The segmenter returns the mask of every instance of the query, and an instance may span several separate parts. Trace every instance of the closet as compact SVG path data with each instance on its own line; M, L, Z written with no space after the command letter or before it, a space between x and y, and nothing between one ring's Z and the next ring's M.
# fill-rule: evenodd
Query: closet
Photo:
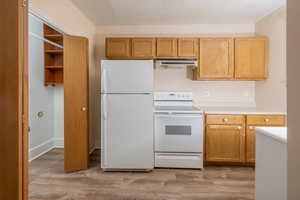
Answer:
M33 160L54 148L64 148L64 168L66 172L84 169L88 168L89 143L88 110L88 62L89 58L88 49L88 39L83 37L75 36L70 35L53 25L43 18L31 12L29 18L29 124L31 130L29 134L29 159Z

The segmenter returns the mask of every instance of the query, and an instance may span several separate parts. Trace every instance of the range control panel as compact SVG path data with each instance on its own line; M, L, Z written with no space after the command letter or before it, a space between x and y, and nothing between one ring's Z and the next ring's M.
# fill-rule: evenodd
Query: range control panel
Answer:
M193 97L192 92L155 92L154 95L154 100L157 101L192 101L193 99Z

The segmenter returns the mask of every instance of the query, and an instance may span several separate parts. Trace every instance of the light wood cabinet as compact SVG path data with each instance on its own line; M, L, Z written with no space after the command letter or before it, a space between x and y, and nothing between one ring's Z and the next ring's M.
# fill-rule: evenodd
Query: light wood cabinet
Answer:
M154 38L133 38L132 41L132 57L138 59L150 59L155 57L156 51L156 39Z
M200 40L199 61L198 80L204 80L233 79L234 73L234 42L233 38L201 38Z
M284 126L285 124L285 116L283 115L248 115L247 118L247 123L248 125L265 126Z
M244 161L244 145L245 130L243 125L206 125L206 162L229 162L240 163Z
M106 57L109 59L146 59L169 58L199 58L199 67L190 71L193 73L188 77L194 80L264 80L267 78L268 52L268 41L267 37L241 37L239 38L106 38ZM55 50L58 49L48 49L52 51L47 52L46 57L49 55L59 57L61 52ZM55 74L58 76L54 76L50 73L49 83L53 78L62 81L59 75L59 69L55 69L57 73ZM59 39L59 37L49 35L54 39ZM54 69L48 69L52 73Z
M228 124L235 125L244 124L245 120L244 116L242 115L207 115L206 118L206 124L219 125L224 125Z
M235 41L235 79L242 80L263 80L267 78L267 68L268 46L266 37L254 37L250 38L236 38Z
M199 39L195 38L179 38L178 41L178 57L184 57L191 58L198 57L199 41Z
M247 115L246 118L247 125L246 134L246 163L253 164L255 163L256 141L256 138L255 127L260 126L285 126L285 116L283 115Z
M157 38L157 52L156 57L160 58L164 58L177 57L177 38Z
M245 157L244 153L245 149L245 117L242 115L207 115L206 118L205 154L205 158L206 162L236 163L240 163L244 162Z
M106 55L108 58L115 59L126 59L130 57L131 55L131 39L129 38L106 38Z
M246 162L251 164L255 163L255 153L256 140L255 127L250 125L247 125L246 132Z
M235 163L239 165L249 165L253 166L255 164L256 144L256 140L255 127L260 126L285 126L285 115L218 115L206 115L206 119L205 146L205 159L206 163L219 163L224 165L229 164Z

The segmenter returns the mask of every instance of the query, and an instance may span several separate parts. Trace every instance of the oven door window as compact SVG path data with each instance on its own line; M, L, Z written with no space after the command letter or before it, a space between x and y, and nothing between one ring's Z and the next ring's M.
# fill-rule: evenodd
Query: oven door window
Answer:
M166 125L165 128L165 134L168 135L180 135L191 136L192 134L192 126L188 126L180 125L182 126L174 125Z
M187 115L156 115L155 120L155 150L158 152L200 152L202 148L203 144L203 120L202 116L198 115L191 115L193 116Z

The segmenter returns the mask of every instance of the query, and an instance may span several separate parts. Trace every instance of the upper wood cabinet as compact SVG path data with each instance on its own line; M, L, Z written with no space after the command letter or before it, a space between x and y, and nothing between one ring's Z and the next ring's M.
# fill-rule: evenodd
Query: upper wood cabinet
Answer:
M200 39L199 62L198 79L201 80L233 79L234 71L234 42L233 38L202 38Z
M156 39L154 38L133 38L132 41L132 57L139 59L141 59L154 58L156 53Z
M192 70L191 79L196 80L265 80L267 77L267 73L268 41L267 37L252 37L230 38L136 38L106 38L106 57L109 59L146 59L169 58L199 58L199 65L197 69Z
M177 38L157 38L157 52L156 57L161 58L177 57Z
M117 59L122 59L130 57L131 53L131 39L129 38L106 38L106 55L108 58Z
M244 156L245 138L244 140L245 131L244 126L240 125L206 125L206 162L230 162L239 163L244 162Z
M268 42L266 37L253 37L251 38L236 38L235 41L235 78L242 80L263 80L267 78L267 62L268 50L267 45L268 47Z
M199 39L195 38L179 38L178 41L178 57L185 57L189 58L198 57L199 41Z

